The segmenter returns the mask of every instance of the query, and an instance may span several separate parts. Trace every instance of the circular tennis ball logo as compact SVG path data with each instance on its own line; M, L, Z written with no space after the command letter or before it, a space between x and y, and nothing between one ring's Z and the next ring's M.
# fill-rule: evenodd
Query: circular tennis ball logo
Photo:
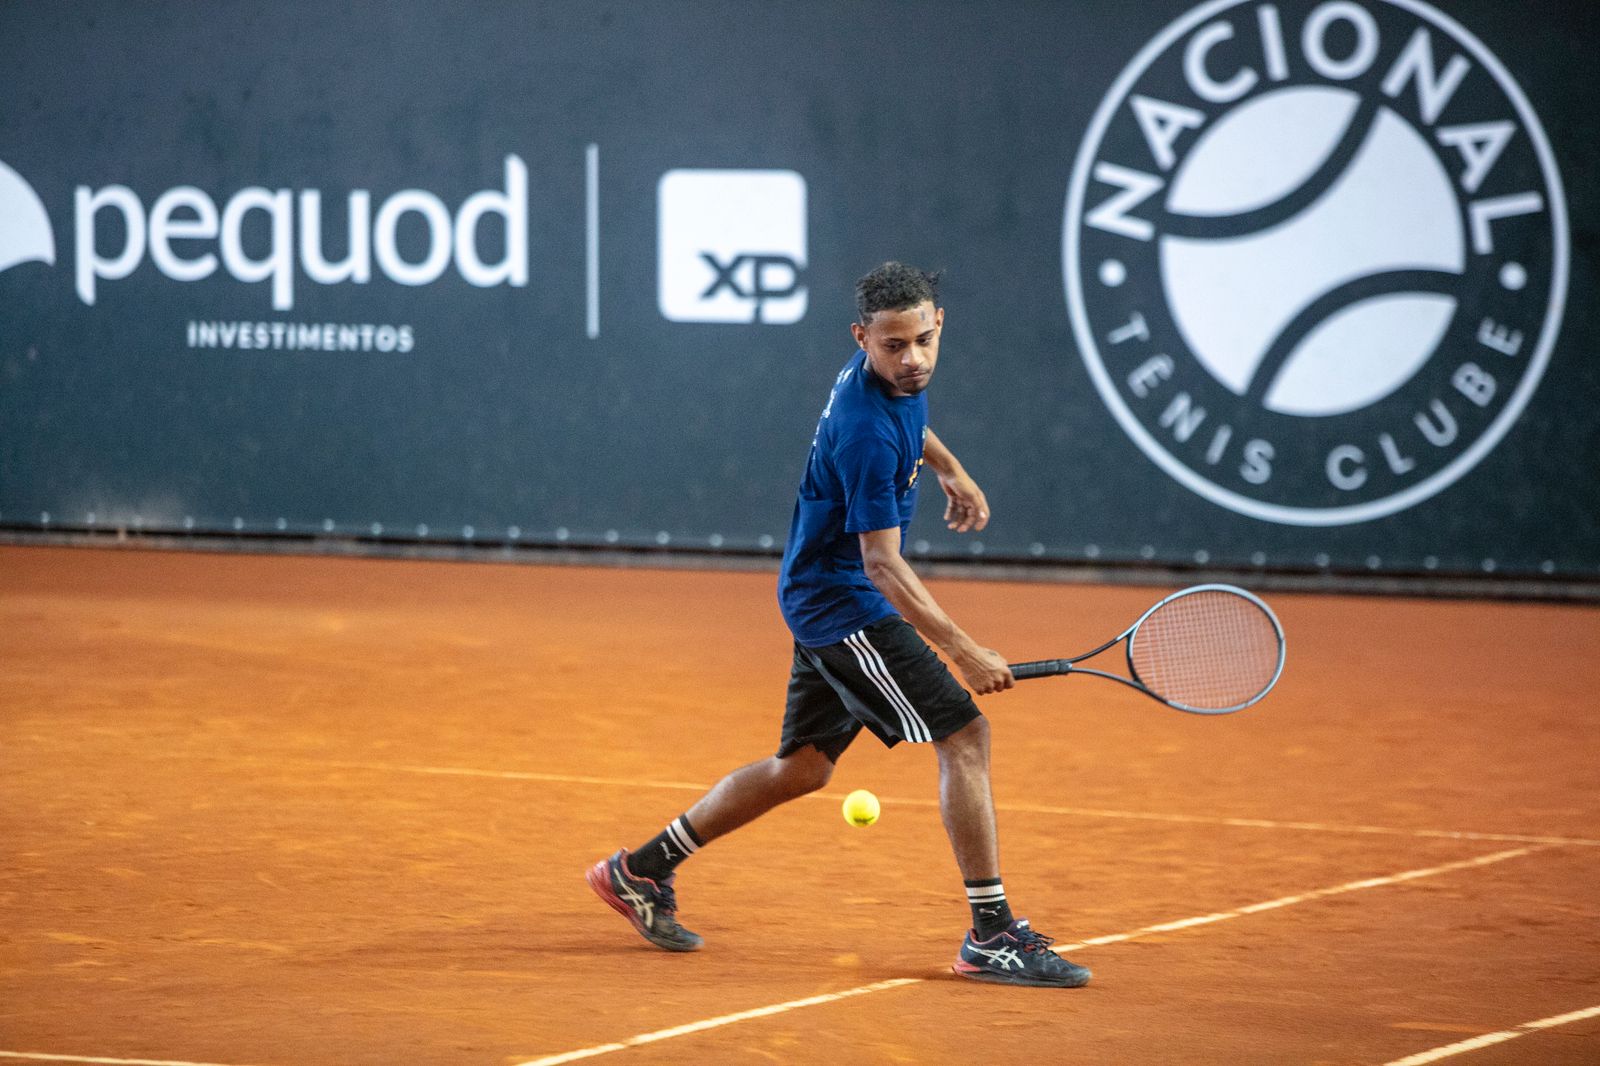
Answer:
M1455 21L1417 0L1246 3L1218 0L1191 11L1157 34L1125 69L1098 108L1078 154L1067 197L1063 242L1066 296L1078 344L1101 397L1138 446L1176 480L1224 507L1265 520L1302 525L1344 525L1394 513L1433 495L1464 475L1499 441L1532 396L1551 354L1565 302L1569 250L1564 195L1544 131L1512 77L1483 43Z

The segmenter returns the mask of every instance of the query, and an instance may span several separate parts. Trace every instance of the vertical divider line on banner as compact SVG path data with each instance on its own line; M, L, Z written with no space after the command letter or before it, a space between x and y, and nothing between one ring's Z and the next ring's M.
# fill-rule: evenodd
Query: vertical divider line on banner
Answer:
M599 145L591 142L586 149L586 328L588 338L595 339L599 336L599 195L598 183L599 161Z

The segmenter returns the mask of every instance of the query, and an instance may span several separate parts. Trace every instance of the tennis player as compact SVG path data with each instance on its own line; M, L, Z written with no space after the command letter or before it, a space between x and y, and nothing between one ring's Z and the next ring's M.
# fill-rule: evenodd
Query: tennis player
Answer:
M890 748L902 741L931 744L939 757L941 814L965 885L972 921L953 968L973 980L1073 988L1087 983L1091 972L1049 951L1050 940L1013 915L1000 876L996 825L990 784L988 721L924 639L943 648L975 693L987 695L1011 688L1015 681L1003 657L976 642L943 611L901 554L924 465L932 469L947 497L946 524L955 531L983 530L991 517L985 495L928 424L926 392L936 367L945 312L938 302L936 275L890 261L857 282L858 320L850 326L858 347L839 372L819 421L799 491L779 582L779 606L796 640L781 739L777 754L733 771L653 838L631 852L624 848L588 871L590 887L653 944L668 951L697 951L703 939L678 923L673 871L707 844L779 805L826 786L837 761L864 727Z

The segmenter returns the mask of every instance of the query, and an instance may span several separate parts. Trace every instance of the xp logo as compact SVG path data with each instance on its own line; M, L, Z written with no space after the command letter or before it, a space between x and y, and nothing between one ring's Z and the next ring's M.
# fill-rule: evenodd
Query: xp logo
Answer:
M782 170L677 169L664 174L658 185L658 304L664 317L673 321L789 324L799 321L805 314L809 292L799 281L807 256L806 184L797 172Z
M1568 236L1562 187L1546 137L1521 91L1495 56L1460 24L1418 0L1281 0L1277 3L1213 0L1167 26L1133 59L1098 108L1079 152L1067 197L1063 242L1066 296L1077 340L1098 391L1124 429L1147 455L1184 486L1235 512L1290 525L1335 525L1368 520L1410 507L1455 482L1495 446L1526 405L1545 369L1563 314L1568 268Z
M49 218L39 198L30 185L14 170L0 161L0 272L24 262L37 261L52 265L55 261L55 244Z

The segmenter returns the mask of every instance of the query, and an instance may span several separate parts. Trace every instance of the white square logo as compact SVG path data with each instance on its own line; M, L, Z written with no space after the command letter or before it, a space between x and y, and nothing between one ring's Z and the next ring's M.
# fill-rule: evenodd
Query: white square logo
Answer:
M807 310L808 289L799 282L807 257L806 185L802 175L790 170L676 169L663 174L658 185L658 302L662 315L670 321L787 324L799 321Z

